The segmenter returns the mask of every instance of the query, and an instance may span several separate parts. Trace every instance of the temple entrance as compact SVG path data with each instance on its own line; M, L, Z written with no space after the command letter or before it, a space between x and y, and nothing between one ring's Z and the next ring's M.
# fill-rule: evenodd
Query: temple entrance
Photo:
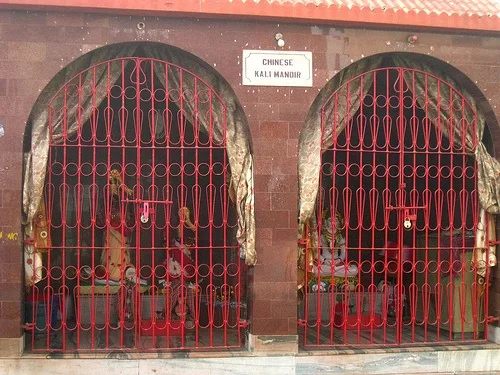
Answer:
M226 129L233 115L227 108L225 98L219 95L201 74L185 70L167 51L163 57L154 46L135 45L126 45L125 56L95 64L71 77L51 99L48 105L47 123L50 136L45 180L31 238L32 254L26 256L33 266L27 298L26 320L29 331L28 345L34 351L111 350L129 348L136 350L238 348L244 344L244 329L246 325L246 267L237 233L239 212L237 208L239 194L234 183L242 171L233 169L228 156ZM242 146L248 153L248 138Z
M299 286L302 299L299 309L299 332L303 347L326 346L347 346L407 345L426 343L448 343L485 340L488 288L484 281L486 266L480 257L486 250L487 242L478 242L477 237L494 236L494 232L486 230L488 218L480 208L478 193L478 168L474 152L482 141L483 127L474 107L450 82L411 65L385 57L375 63L378 67L353 76L322 99L319 146L321 151L317 197L312 203L312 217L305 223L299 269L304 275L303 284ZM306 146L300 152L308 152Z

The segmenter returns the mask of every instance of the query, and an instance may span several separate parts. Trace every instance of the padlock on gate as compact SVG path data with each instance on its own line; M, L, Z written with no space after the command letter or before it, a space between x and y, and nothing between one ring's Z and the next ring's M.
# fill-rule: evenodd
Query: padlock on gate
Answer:
M413 224L413 222L417 220L416 214L410 214L410 210L409 209L405 209L404 211L404 215L403 226L405 230L409 230L412 228Z
M411 220L409 218L405 218L404 222L403 223L404 228L408 230L409 229L411 229L412 225Z

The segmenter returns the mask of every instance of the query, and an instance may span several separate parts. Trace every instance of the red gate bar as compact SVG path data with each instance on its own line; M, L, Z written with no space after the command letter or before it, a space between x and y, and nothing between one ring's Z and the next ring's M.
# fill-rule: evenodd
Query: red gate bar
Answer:
M44 196L48 229L51 245L43 254L42 280L33 286L26 296L26 329L30 330L29 343L32 351L158 350L203 350L217 348L240 348L244 342L243 330L246 326L245 277L236 239L237 221L235 207L228 194L230 169L225 148L225 129L220 143L213 140L214 121L225 121L225 103L203 79L178 66L159 60L131 57L106 62L89 68L68 81L54 97L49 107L50 151ZM106 82L106 93L98 92L98 82ZM89 110L83 103L92 103Z
M476 146L476 114L463 95L444 81L429 73L410 69L388 67L367 72L342 85L324 103L322 111L322 163L314 226L306 232L316 236L304 239L306 258L314 260L306 270L306 284L304 298L299 309L299 331L302 347L393 346L424 344L444 344L486 340L488 287L477 273L478 267L476 253L482 251L474 242L478 225L477 168L473 151Z

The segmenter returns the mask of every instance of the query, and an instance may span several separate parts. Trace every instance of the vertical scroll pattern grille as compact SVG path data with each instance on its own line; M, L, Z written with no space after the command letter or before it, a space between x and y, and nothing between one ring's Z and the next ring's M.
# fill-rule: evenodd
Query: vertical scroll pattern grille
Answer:
M308 230L316 235L307 240L306 259L311 259L307 274L306 293L299 309L299 328L303 347L364 346L460 342L485 339L488 288L477 275L477 253L485 250L475 247L479 218L476 164L473 151L480 140L476 139L477 116L464 97L447 83L425 72L399 68L386 68L368 72L353 79L338 89L324 104L322 115L322 164L316 210L316 225ZM311 240L317 236L317 244Z
M198 77L178 66L152 59L126 58L106 62L84 71L65 84L52 100L49 110L51 141L44 196L47 230L44 234L50 241L48 249L37 249L43 253L42 279L27 294L27 321L33 322L30 343L33 351L111 350L129 348L135 350L233 348L242 346L246 314L244 279L236 238L237 221L230 183L231 172L226 152L225 104L213 89Z

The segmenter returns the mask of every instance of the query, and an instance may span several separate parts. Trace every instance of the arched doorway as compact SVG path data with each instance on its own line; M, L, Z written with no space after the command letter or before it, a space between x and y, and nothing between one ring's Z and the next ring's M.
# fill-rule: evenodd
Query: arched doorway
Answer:
M487 309L489 266L496 265L495 248L487 241L495 238L494 217L485 212L498 213L498 199L494 192L494 176L500 164L486 150L485 121L474 100L456 81L434 65L412 54L387 54L364 59L343 70L319 94L310 111L300 139L299 155L300 231L303 246L299 251L299 288L302 299L299 311L299 332L303 347L414 345L424 343L444 343L486 340L488 313Z
M249 131L243 111L231 88L215 70L191 54L176 48L156 43L126 43L102 48L82 57L55 77L41 95L30 117L25 166L24 201L27 240L25 249L26 279L29 289L27 298L28 344L33 351L60 350L64 351L132 348L136 350L235 348L243 346L246 315L245 265L255 261L252 185L252 161Z

